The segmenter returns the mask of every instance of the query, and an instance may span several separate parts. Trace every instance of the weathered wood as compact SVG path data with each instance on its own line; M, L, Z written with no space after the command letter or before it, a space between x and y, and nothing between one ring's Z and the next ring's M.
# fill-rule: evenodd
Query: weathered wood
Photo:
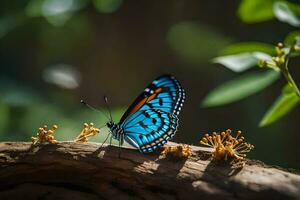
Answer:
M234 169L229 165L211 162L207 157L207 148L193 147L193 156L188 159L161 158L158 153L142 154L135 150L122 147L121 158L118 157L118 147L104 146L100 149L100 144L94 143L81 144L70 142L60 142L54 145L50 144L42 144L31 147L31 143L23 142L1 142L0 147L0 199L70 199L74 200L81 199L206 199L285 199L300 199L300 175L267 166L260 162L248 161L242 169ZM173 142L167 145L174 145Z

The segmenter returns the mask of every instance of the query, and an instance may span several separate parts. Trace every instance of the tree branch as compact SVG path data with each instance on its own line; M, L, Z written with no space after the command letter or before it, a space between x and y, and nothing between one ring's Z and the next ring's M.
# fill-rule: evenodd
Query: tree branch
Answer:
M158 153L142 154L135 150L122 147L121 158L118 158L118 147L104 145L100 150L100 145L96 143L81 144L70 142L60 142L56 144L42 144L34 146L27 142L1 142L0 147L0 199L61 199L66 198L74 200L81 199L202 199L206 198L213 199L288 199L300 199L300 176L277 168L268 166L260 162L248 160L245 166L241 169L234 169L230 166L225 164L218 164L210 161L207 155L208 149L193 146L193 156L187 159L161 158ZM177 143L168 143L169 146Z

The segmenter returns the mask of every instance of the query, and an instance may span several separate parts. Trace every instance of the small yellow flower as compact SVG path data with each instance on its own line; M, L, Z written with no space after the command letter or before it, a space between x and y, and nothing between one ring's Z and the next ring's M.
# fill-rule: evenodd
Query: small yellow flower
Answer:
M57 125L54 125L52 129L48 129L47 125L43 125L45 126L43 127L38 128L37 135L36 133L37 137L31 137L32 143L34 145L39 142L40 143L47 142L53 144L57 142L54 137L54 134L58 127Z
M224 132L218 133L215 132L211 135L205 134L201 141L200 140L200 144L213 148L212 154L212 158L215 160L227 160L230 158L236 160L242 160L246 157L246 153L250 152L254 147L254 146L244 141L244 137L241 136L241 131L237 132L235 137L234 137L230 134L233 132L229 129Z
M191 156L192 154L192 149L190 145L182 144L180 144L180 145L172 147L173 146L169 147L163 147L163 149L161 153L161 155L165 156L165 157L169 155L179 158L187 158Z
M76 137L75 142L79 142L83 143L88 141L88 138L94 136L101 131L97 128L95 128L93 123L84 123L84 126L80 134Z

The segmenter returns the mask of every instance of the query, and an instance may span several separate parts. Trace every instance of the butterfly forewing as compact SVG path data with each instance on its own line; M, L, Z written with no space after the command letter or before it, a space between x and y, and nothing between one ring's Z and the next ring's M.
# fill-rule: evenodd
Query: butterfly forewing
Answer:
M181 108L185 99L185 93L183 89L176 78L172 76L168 75L163 75L156 79L150 84L147 87L136 99L127 110L122 117L119 123L121 123L128 117L132 114L141 109L159 109L165 112L173 113L178 115Z

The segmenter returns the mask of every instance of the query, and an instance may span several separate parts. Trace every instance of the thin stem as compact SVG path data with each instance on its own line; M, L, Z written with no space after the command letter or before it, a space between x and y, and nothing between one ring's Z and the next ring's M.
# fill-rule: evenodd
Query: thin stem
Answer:
M296 84L289 71L288 67L287 66L283 68L282 71L283 74L288 83L294 90L299 97L300 97L300 93L299 89Z
M285 57L285 61L284 63L280 68L283 74L289 85L293 88L299 98L300 96L300 92L298 87L294 80L289 71L288 66L290 55L292 52L292 48L290 48L288 53L287 53Z

